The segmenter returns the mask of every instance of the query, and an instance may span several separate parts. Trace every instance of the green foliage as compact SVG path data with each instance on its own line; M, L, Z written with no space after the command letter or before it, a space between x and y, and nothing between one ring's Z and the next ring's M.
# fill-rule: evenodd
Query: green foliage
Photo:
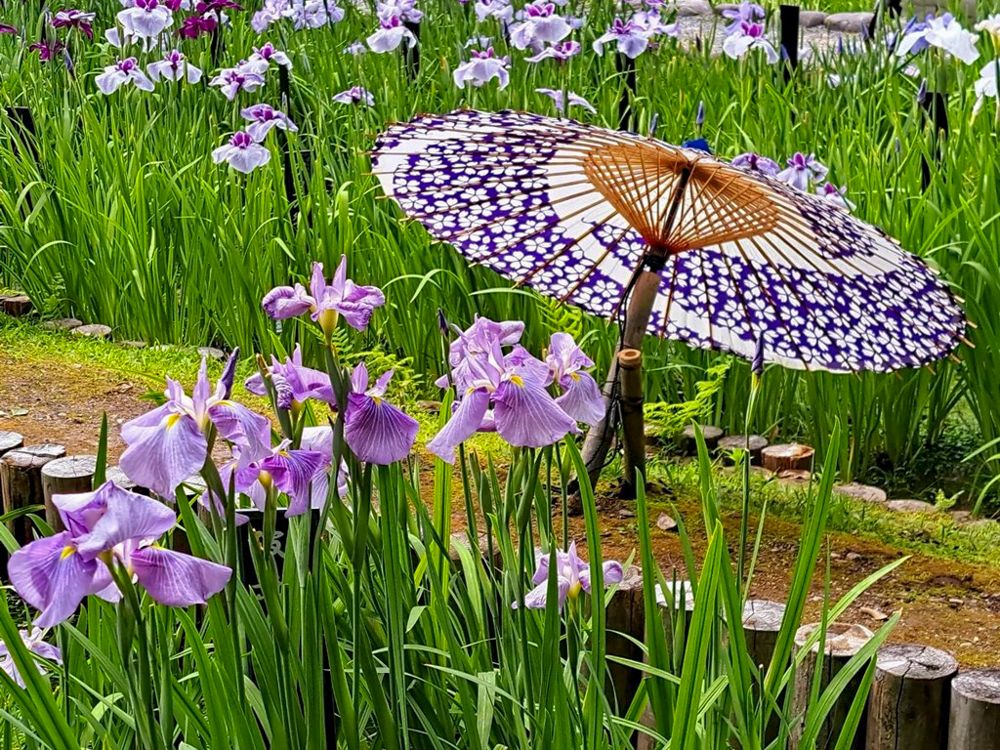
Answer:
M686 401L671 403L660 402L646 403L644 407L644 415L648 424L659 431L664 438L673 438L680 434L684 428L693 423L702 423L715 414L718 410L719 400L731 364L731 360L724 360L707 368L705 373L706 379L695 381L693 398Z

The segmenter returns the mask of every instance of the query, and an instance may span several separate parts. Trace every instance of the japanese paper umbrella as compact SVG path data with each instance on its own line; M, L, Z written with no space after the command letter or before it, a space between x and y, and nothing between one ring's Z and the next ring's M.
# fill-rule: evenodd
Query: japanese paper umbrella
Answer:
M388 127L373 150L373 169L386 193L434 237L450 244L472 261L555 298L605 318L617 315L628 298L625 346L639 347L643 331L752 358L761 340L766 360L791 368L839 372L884 371L924 365L953 351L964 334L965 318L954 297L934 272L878 228L865 224L834 203L703 153L630 134L527 113L460 110L444 115L426 115Z

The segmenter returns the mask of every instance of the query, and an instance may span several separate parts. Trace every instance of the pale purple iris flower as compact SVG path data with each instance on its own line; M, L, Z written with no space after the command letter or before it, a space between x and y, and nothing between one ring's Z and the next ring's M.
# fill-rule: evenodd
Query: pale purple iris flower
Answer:
M973 84L977 99L973 109L973 118L979 113L984 105L987 98L997 99L997 103L998 113L1000 113L1000 96L998 96L998 70L1000 70L1000 57L984 66L980 72L980 78Z
M634 59L640 56L649 47L650 35L646 28L632 21L624 22L620 17L616 17L606 33L594 41L593 48L598 55L603 55L605 43L615 43L617 51L630 59Z
M741 26L744 22L753 23L764 20L766 13L763 7L747 0L743 0L737 7L724 9L720 15L731 22L726 28L726 33L739 33Z
M483 48L491 46L492 42L491 36L474 36L468 39L463 46L467 49L474 47Z
M595 426L605 415L605 403L599 387L593 376L587 371L594 366L594 362L587 356L568 333L558 332L552 334L545 361L549 368L550 378L562 390L562 395L556 398L556 403L571 417L578 422Z
M96 14L92 12L87 12L77 9L68 9L58 11L52 16L51 24L53 28L63 28L78 29L89 39L93 39L93 30L92 25Z
M664 35L675 38L679 38L680 32L678 23L665 24L659 11L649 10L651 11L641 11L634 14L630 21L633 25L637 27L651 39L656 36Z
M278 408L296 410L305 402L310 399L322 401L332 406L336 406L336 399L327 373L303 366L301 348L297 344L291 356L283 362L272 356L272 365L267 369L276 393ZM257 396L266 396L268 392L262 375L258 372L248 378L243 385L247 391Z
M787 160L787 167L776 175L777 179L801 191L808 191L811 183L824 180L828 172L828 168L818 161L813 154L808 155L798 152Z
M296 317L308 312L326 334L331 335L341 315L352 328L362 331L367 327L374 309L385 305L385 296L377 287L357 285L347 277L347 255L343 256L330 284L326 282L322 263L314 262L308 294L302 285L275 287L262 300L262 308L273 319L278 320Z
M246 126L246 131L255 142L262 143L270 131L275 128L297 133L298 129L288 116L266 104L257 104L241 110L241 116L250 123Z
M136 0L134 5L119 12L117 18L127 37L141 39L151 39L159 36L173 24L173 14L166 5L160 4L159 0Z
M544 47L561 41L572 32L572 28L563 17L555 13L555 5L545 0L536 0L529 3L518 14L519 21L510 26L509 33L510 44L516 49L525 50L529 49L536 54L541 52Z
M289 500L285 515L290 518L305 513L313 504L313 479L328 466L331 461L322 452L306 449L291 449L289 440L285 440L272 449L268 455L255 461L245 461L240 457L232 465L225 467L224 485L230 477L235 480L235 489L248 496L260 510L264 510L267 489L273 488L287 496Z
M44 641L44 631L37 627L33 627L30 633L24 629L18 631L21 641L30 653L48 661L58 664L62 664L62 657L61 650L57 647ZM19 671L6 643L0 640L0 670L4 671L19 687L25 688L25 682ZM39 674L45 675L45 670L36 659L35 664Z
M575 541L566 553L558 549L556 553L558 603L557 607L561 610L568 599L576 600L582 591L590 595L592 588L589 563L579 559ZM524 604L526 609L544 609L548 604L548 584L551 554L539 556L537 569L532 579L535 588L525 595ZM624 574L623 568L620 562L610 560L604 562L602 568L602 585L607 586L616 585L622 581ZM511 606L516 609L519 604L515 601Z
M418 422L384 400L385 392L394 370L386 371L370 388L368 371L365 363L359 363L352 374L351 386L345 418L344 438L347 444L359 460L378 465L388 465L404 459L410 452L419 428Z
M576 423L557 403L546 389L551 377L548 366L517 346L511 353L504 355L501 341L517 342L501 324L479 318L474 325L452 344L451 360L458 359L457 365L453 364L452 378L460 399L450 420L427 445L427 449L448 463L453 463L456 447L481 429L493 429L509 444L516 447L545 447L578 430ZM521 329L515 329L518 337Z
M104 72L98 75L95 79L98 88L104 95L110 95L126 84L131 84L136 88L148 92L154 89L154 84L139 66L136 58L130 57L119 61L112 65L104 68Z
M236 445L251 461L270 453L270 421L230 399L238 350L232 354L213 392L208 379L206 362L204 358L192 393L189 397L178 382L167 378L166 404L122 425L122 436L128 447L120 458L120 468L138 485L149 488L167 499L173 498L176 488L189 477L199 473L208 456L208 434L213 427L221 437Z
M9 563L10 580L18 594L40 613L33 624L39 627L50 627L68 619L87 595L95 595L116 602L120 596L107 565L118 564L156 601L167 606L190 606L204 603L225 586L232 573L227 567L157 546L154 542L172 528L176 521L176 513L158 501L123 489L108 481L94 492L53 496L52 500L66 528L63 532L36 540L12 554Z
M374 106L375 100L373 95L366 89L360 86L356 86L339 93L332 97L332 101L343 104L363 104L367 106Z
M732 59L741 59L750 51L756 49L761 51L769 64L777 63L780 57L773 45L764 37L765 31L761 24L747 22L743 21L740 25L739 29L728 34L723 43L723 52Z
M569 106L579 106L596 115L596 109L583 97L573 92L566 92L565 97L563 91L546 88L537 88L536 92L544 95L553 100L556 109L560 114L564 114L566 110L566 99L568 102Z
M536 55L525 58L527 62L538 63L546 59L553 59L561 63L579 54L582 49L582 45L578 42L572 41L566 41L554 45L548 46Z
M333 448L333 432L330 426L305 427L303 431L300 443L302 449L320 452L325 458L324 468L313 477L312 496L312 508L317 509L322 509L324 505L329 488L330 474L333 470L332 466ZM342 498L347 497L349 476L346 463L342 458L340 468L337 474L337 493Z
M745 168L753 172L773 177L777 176L780 171L780 166L773 160L769 158L753 152L748 152L739 155L732 160L733 165Z
M368 46L374 53L385 53L393 51L399 47L404 40L410 48L416 45L417 41L412 32L406 27L398 16L380 19L380 28L366 39Z
M260 48L254 47L254 53L247 59L246 68L254 71L262 75L270 67L271 63L285 68L290 71L292 68L292 61L285 52L277 50L271 42L267 42Z
M269 162L271 154L267 148L261 145L246 131L240 131L232 135L228 143L214 149L211 154L213 163L220 164L224 162L237 171L244 174L248 174L257 168L265 165Z
M383 0L377 3L377 15L381 18L399 17L403 22L418 24L422 21L424 13L416 7L416 0Z
M483 51L472 51L470 60L458 66L453 72L453 79L456 86L463 89L468 82L477 87L481 87L493 79L498 79L498 90L503 90L509 83L509 74L507 68L509 64L509 58L495 56L494 48L490 47Z
M832 203L848 210L853 210L856 205L846 197L847 187L838 187L831 182L827 182L816 188L816 194L828 201Z
M283 11L283 17L291 19L294 29L317 29L339 23L344 18L345 12L334 0L291 0L288 8Z
M506 26L513 22L514 14L514 9L509 0L476 0L474 11L479 22L483 22L489 18L495 18Z
M980 54L976 48L977 36L963 27L949 12L939 17L929 17L923 27L918 26L903 36L896 50L896 55L901 57L918 52L929 47L936 47L967 64L975 63Z
M449 363L451 374L440 377L435 383L439 388L446 389L453 383L459 393L472 385L476 377L471 364L478 360L489 356L494 340L502 346L512 346L518 343L526 325L520 321L510 321L496 322L484 317L477 316L471 326L465 331L456 330L459 335L449 345Z
M162 60L150 63L147 68L149 76L153 81L167 80L175 82L185 80L190 84L197 84L201 79L203 74L201 70L188 62L183 53L176 49L167 53Z
M248 66L245 62L234 68L222 69L217 76L211 79L209 85L218 87L229 101L233 101L240 91L252 92L264 85L265 80L256 66Z
M368 51L367 48L363 42L357 41L347 46L343 51L343 54L349 54L353 56L358 56L364 54Z

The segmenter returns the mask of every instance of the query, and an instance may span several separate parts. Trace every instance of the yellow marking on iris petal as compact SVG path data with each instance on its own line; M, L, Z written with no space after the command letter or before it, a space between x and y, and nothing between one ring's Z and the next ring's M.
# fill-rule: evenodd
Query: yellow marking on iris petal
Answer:
M375 405L378 406L381 404L381 398L378 396L372 396L371 398Z
M577 599L582 589L582 586L580 582L576 582L569 587L568 594L569 598L573 599Z
M510 382L519 387L523 387L524 383L522 378L518 375L512 375L510 378Z
M76 551L74 547L70 546L65 546L60 556L60 560L63 560L74 554Z
M576 381L580 381L580 377L579 374L574 372L575 373L570 373L571 378Z
M179 421L182 415L176 413L168 416L166 422L166 426L168 429L174 427Z

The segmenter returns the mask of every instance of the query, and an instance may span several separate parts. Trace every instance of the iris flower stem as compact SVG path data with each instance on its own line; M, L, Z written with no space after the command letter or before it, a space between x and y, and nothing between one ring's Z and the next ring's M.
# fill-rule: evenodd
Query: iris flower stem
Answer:
M741 592L744 600L749 589L749 580L744 581L744 573L746 566L746 547L748 535L750 504L750 469L751 459L749 447L750 435L761 383L761 377L757 374L753 374L745 419L745 440L742 461L742 507L739 536L739 556L737 576L737 580L742 588Z
M535 711L533 673L527 629L527 610L524 603L525 592L524 573L530 569L528 553L534 549L533 538L531 532L531 509L541 463L541 453L536 460L534 449L528 449L520 452L520 460L528 473L524 480L521 502L517 515L520 562L520 574L516 576L520 635L527 701L532 713Z
M68 724L72 725L72 708L70 698L71 675L70 670L69 645L70 645L68 628L60 626L59 631L60 645L62 656L62 696L65 715Z

